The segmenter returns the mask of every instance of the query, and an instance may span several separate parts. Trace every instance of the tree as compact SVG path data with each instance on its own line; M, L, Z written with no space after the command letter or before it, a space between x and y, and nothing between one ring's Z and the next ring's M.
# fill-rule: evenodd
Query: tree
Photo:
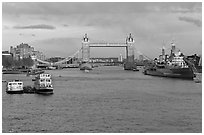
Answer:
M20 60L13 60L13 65L16 69L16 67L21 67L22 63L22 61Z
M11 57L2 57L2 63L3 67L7 68L11 68L13 65L13 58Z
M30 67L33 66L34 63L32 59L30 57L28 58L23 58L22 61L22 66L26 67Z
M13 59L13 57L3 56L2 59L2 63L3 67L8 68L14 68L25 67L29 67L33 66L34 62L33 61L29 56L29 58L25 58L18 60Z

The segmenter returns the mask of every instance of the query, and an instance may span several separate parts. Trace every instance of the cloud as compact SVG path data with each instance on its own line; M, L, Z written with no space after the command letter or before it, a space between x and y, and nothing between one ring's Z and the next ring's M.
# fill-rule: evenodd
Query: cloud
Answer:
M6 30L10 29L10 27L6 25L3 25L2 28L2 30Z
M200 2L178 2L180 3L176 2L169 2L165 3L160 3L160 5L158 4L154 4L161 10L159 11L163 12L167 11L165 12L180 13L201 13L202 11L202 3Z
M63 27L68 27L70 25L66 24L63 24Z
M192 23L199 27L203 26L202 25L202 21L197 19L195 19L191 17L179 17L179 20L187 22Z
M62 37L58 38L52 38L41 40L37 40L30 43L36 50L39 50L45 53L45 55L49 57L54 56L60 56L67 57L71 55L79 49L81 48L81 38L73 38Z
M137 49L147 54L153 54L152 48L153 49L160 44L160 39L169 40L170 35L177 35L183 37L187 37L190 35L196 34L196 38L184 38L188 45L192 41L199 40L196 42L199 42L201 38L202 30L197 28L201 27L202 9L202 3L200 2L145 2L119 2L115 3L111 2L102 2L98 3L90 2L70 2L52 2L29 2L31 3L23 2L18 3L12 2L3 2L2 7L2 15L3 25L8 25L11 29L3 31L4 38L3 42L5 46L9 44L15 44L15 42L21 42L21 40L31 42L38 40L49 40L42 42L36 44L51 56L55 54L67 56L67 51L69 51L68 53L74 52L73 48L76 49L81 47L81 39L85 33L88 33L91 42L99 41L103 40L109 42L124 42L127 34L131 32L135 39L137 45ZM25 35L21 36L15 36L20 32L30 35L35 32L36 36L29 36ZM75 38L80 38L75 41L68 39L60 39L60 37ZM46 29L39 31L30 31L30 29ZM54 26L48 27L44 24L50 24ZM22 29L20 31L14 29ZM197 19L192 17L199 17ZM52 38L59 38L57 39L50 39ZM53 48L48 47L52 45ZM181 17L183 16L189 16L187 17ZM194 25L188 25L192 23ZM35 24L41 24L39 25L33 25ZM13 36L12 41L11 36ZM70 46L75 45L77 46Z
M20 33L17 35L22 36L26 36L29 37L27 36L31 37L29 36L35 37L37 35L34 34L30 34Z
M35 25L21 26L15 26L12 28L17 29L45 29L52 30L57 28L55 27L50 25L42 24L38 24L40 25Z
M64 15L66 16L70 14L87 14L106 13L131 13L140 12L138 13L147 12L180 12L184 13L189 12L201 12L202 10L202 3L200 2L99 2L101 3L95 2L63 2L19 2L3 2L2 9L3 16L5 14L14 15L12 14L22 15L26 14L31 15L35 14L42 15Z

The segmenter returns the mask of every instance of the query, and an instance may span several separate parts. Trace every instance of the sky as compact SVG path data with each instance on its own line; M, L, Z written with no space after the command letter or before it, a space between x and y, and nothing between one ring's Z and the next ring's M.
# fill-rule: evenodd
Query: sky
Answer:
M58 56L63 57L67 57L71 55L81 48L82 44L82 38L86 32L91 42L97 43L98 42L125 43L125 38L131 33L134 39L135 53L136 57L141 54L153 58L161 54L161 49L164 45L168 54L169 52L170 44L173 40L177 46L185 55L202 54L202 2L165 2L161 3L141 2L95 2L76 2L31 2L27 3L19 2L3 2L2 7L2 50L9 50L10 46L16 46L22 43L27 43L32 46L37 50L43 52L48 57L53 57ZM125 55L125 48L91 48L91 57L119 57L120 54Z

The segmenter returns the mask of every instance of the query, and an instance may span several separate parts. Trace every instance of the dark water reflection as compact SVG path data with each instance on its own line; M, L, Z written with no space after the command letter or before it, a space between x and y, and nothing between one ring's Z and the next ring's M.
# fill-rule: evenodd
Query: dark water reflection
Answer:
M2 124L3 132L49 132L53 133L58 132L116 132L114 133L123 132L146 132L150 133L155 132L201 132L202 126L202 88L201 84L197 84L192 81L146 76L139 72L124 71L121 67L102 67L100 68L96 68L92 71L88 73L85 73L76 69L55 70L47 71L53 75L54 90L54 94L48 96L33 94L10 95L5 93L5 83L2 83ZM32 77L27 77L24 75L3 75L3 80L21 79L25 85L33 85Z

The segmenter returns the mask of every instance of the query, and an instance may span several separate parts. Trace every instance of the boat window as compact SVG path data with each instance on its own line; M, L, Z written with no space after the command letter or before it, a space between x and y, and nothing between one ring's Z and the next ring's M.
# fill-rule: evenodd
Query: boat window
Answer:
M47 82L51 82L51 80L50 79L46 79Z
M18 83L18 85L22 85L22 83Z
M40 82L42 82L46 79L40 79Z
M8 85L12 85L10 82Z

